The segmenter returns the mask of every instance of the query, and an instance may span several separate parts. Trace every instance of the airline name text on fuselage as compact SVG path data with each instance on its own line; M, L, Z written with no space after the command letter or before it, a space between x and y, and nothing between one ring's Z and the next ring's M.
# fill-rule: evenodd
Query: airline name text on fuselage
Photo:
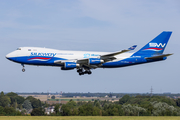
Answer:
M43 53L31 52L31 56L42 56L53 57L58 53Z

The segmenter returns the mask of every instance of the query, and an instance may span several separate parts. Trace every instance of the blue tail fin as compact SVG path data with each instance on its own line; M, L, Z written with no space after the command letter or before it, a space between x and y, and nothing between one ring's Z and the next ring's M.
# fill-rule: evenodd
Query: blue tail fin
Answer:
M168 42L172 32L168 32L164 31L155 38L151 41L138 51L132 55L139 56L143 56L141 55L148 56L162 54Z

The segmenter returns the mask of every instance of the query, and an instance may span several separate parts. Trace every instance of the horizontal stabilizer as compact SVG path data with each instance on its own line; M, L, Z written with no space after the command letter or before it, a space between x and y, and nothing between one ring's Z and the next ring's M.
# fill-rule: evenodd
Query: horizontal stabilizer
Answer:
M172 55L174 54L164 54L160 55L151 57L144 58L147 59L157 59L165 57Z

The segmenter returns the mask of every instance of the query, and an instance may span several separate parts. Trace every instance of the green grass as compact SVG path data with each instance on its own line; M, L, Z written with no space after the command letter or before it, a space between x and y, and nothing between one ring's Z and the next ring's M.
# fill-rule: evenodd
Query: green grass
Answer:
M149 117L144 116L146 117L128 116L0 116L0 120L180 120L180 117L161 117L163 116L157 117L153 117L149 116Z

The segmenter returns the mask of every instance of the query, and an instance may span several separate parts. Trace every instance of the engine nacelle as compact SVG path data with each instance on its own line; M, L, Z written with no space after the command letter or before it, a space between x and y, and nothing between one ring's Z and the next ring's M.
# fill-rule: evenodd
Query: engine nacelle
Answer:
M65 62L64 65L64 67L62 68L67 69L73 69L80 66L78 65L80 64L78 64L74 62Z
M105 62L103 61L105 60L102 60L98 58L89 58L89 65L97 65Z

